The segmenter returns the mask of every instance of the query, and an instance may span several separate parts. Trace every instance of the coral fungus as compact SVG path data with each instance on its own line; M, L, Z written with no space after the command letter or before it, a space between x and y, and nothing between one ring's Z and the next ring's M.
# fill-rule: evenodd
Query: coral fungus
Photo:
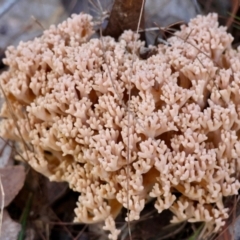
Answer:
M216 14L211 14L193 19L172 37L168 39L169 45L160 44L156 49L155 54L147 59L141 59L139 52L144 45L132 31L125 31L117 41L108 36L98 39L91 38L93 33L91 17L85 14L76 15L56 27L52 27L40 37L28 42L22 42L16 47L9 47L4 62L10 68L0 76L2 89L7 100L1 111L2 121L0 126L1 136L15 140L22 144L22 138L28 147L22 146L23 156L33 168L55 181L66 181L73 190L81 193L77 204L75 221L89 223L106 220L105 229L111 231L111 238L116 239L118 234L113 220L122 207L130 209L126 220L137 220L147 201L151 198L155 198L155 206L159 213L168 208L174 213L173 222L187 221L191 222L204 221L209 231L218 231L223 225L228 213L223 203L223 197L237 194L240 186L236 173L239 171L240 147L239 135L240 123L239 87L240 83L240 52L231 48L232 36L226 32L226 28L218 25ZM131 108L126 112L126 104ZM132 93L129 99L129 89Z

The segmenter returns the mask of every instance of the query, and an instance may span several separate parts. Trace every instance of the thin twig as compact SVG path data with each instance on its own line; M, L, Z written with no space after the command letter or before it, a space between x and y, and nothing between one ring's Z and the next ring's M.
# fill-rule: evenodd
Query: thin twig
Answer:
M40 26L40 27L43 31L46 30L39 20L32 15L31 17L34 22L39 26Z
M81 231L79 233L73 240L78 240L79 238L83 233L87 227L87 225L85 225Z
M240 3L239 0L232 0L232 6L233 4L232 9L232 11L230 15L230 17L227 22L226 25L228 29L229 29L229 28L232 24L234 22L234 18L236 15L239 8Z
M132 240L131 228L130 219L129 198L130 182L129 183L130 169L131 156L130 143L130 126L128 126L128 133L127 132L128 137L127 142L128 142L127 153L127 211L128 223L127 221L128 227L128 231L130 239L131 240ZM128 121L128 125L130 124L130 110L131 92L131 79L129 79L128 84L128 96L127 111L128 117L127 115ZM136 31L138 35L138 32L140 28L141 19L143 14L144 4L145 6L145 0L143 0L142 3L141 9L138 22ZM136 61L136 56L135 52L136 48L136 44L137 38L135 38L133 48L133 58L131 72L131 78L133 74L133 66L135 59Z

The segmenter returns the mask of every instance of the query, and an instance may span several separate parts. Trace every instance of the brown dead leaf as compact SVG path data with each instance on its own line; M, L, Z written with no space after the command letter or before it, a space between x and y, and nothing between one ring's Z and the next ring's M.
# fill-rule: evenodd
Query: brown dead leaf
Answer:
M18 223L12 220L9 215L7 211L5 209L3 212L3 216L2 229L1 233L0 240L16 240L19 232L21 228L21 225Z
M143 0L115 0L110 16L110 18L107 26L103 33L105 35L111 36L115 38L116 39L122 34L124 30L128 30L130 29L136 32L140 16ZM144 13L141 18L141 22L140 27L143 28L144 26L144 17L143 19ZM140 37L143 38L143 36Z
M0 169L0 171L1 179L5 196L4 201L4 207L8 206L22 188L24 184L25 178L25 174L24 167L20 165L16 166L7 166L3 168ZM0 194L0 205L1 207L3 197L1 191Z

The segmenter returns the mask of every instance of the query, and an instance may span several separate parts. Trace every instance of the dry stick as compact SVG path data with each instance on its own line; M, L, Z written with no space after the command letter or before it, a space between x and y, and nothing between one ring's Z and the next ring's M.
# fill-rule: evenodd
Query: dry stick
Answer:
M125 240L127 236L128 233L124 231L127 227L128 229L128 225L125 221L124 225L120 228L121 233L122 232L124 233L121 235L121 239L119 240Z
M195 57L195 60L196 58L205 69L206 67L198 57L198 54L201 53L211 60L217 67L219 67L217 62L216 62L209 56L204 52L196 46L188 41L187 40L190 36L192 31L189 31L191 32L187 35L186 39L183 38L179 36L175 35L173 35L179 38L185 42L189 44L194 47L199 51ZM218 87L216 83L214 81L213 83L218 90ZM207 72L207 73L210 79L210 75L208 71ZM224 100L220 92L219 93L221 96L223 100L224 102ZM167 31L167 32L173 34L169 31ZM225 103L226 105L226 102Z
M1 176L0 174L0 188L2 196L2 200L1 198L2 202L1 206L0 221L0 237L1 235L2 226L3 218L3 213L5 202L5 194L2 183Z
M176 228L171 232L167 234L166 234L163 236L157 239L160 240L164 240L168 238L170 238L176 235L183 230L187 223L186 221L184 222L177 228Z
M97 0L98 5L101 12L102 14L103 10L102 6L99 0Z
M11 148L11 151L8 158L7 162L9 162L12 157L13 153L14 146L11 144L9 143L12 143L8 140L6 140L0 136L0 140L1 138L4 142L4 145L2 149L0 151L0 155L2 155L4 150L5 150L6 145L7 146Z
M118 98L121 102L126 110L127 108L127 107L123 101L121 101L121 99L120 95L119 95L115 84L111 75L111 73L108 63L107 65L106 50L105 46L102 36L102 28L100 28L100 39L103 50L103 57L106 63L106 65L109 77L111 81L112 86Z
M74 222L62 222L64 221L59 222L49 221L50 222L46 222L50 225L68 225L72 226L77 225L82 225L82 223Z
M39 237L43 240L49 240L47 239L46 238L40 230L39 232L39 226L38 228L34 222L33 223L33 228L35 231L35 233L36 231L39 236L37 237L41 236Z
M87 225L85 225L81 231L79 233L73 240L78 240L79 238L85 230L87 227Z
M119 100L123 106L124 108L128 110L127 106L125 104L121 99L120 95L119 95L115 84L111 75L111 72L108 64L107 63L106 54L106 50L104 42L102 36L102 29L100 26L100 40L102 45L103 51L103 56L104 60L106 63L106 65L109 77L113 88L115 93L117 96ZM127 198L127 208L129 207L128 196ZM130 240L132 240L131 235L131 230L130 233ZM128 177L127 179L127 185L128 183ZM128 190L128 185L127 188ZM129 209L128 210L129 212Z
M96 20L95 22L100 25L104 22L104 20L110 15L108 14L109 12L107 8L104 12L104 10L99 0L96 0L97 3L94 2L94 0L90 0L87 2L89 2L92 7L91 6L91 11L96 14ZM99 19L100 17L100 21Z
M2 148L0 150L0 157L2 155L5 148L8 144L8 140L4 140L4 144Z
M229 225L225 224L227 225L220 233L219 232L217 236L217 233L215 233L211 236L210 236L209 240L216 240L221 236L225 235L226 231L227 231L229 226L231 226L231 224L227 224ZM200 238L203 234L201 232ZM233 212L232 210L231 213Z
M72 234L68 228L67 229L66 225L62 224L62 225L64 229L68 234L72 240L74 240L74 238ZM53 209L50 208L50 209L53 214L54 216L55 214L56 219L59 220L60 224L61 223L63 222L61 220L53 210Z
M173 23L169 25L166 25L168 26L161 28L155 21L154 24L159 28L154 30L159 30L164 36L166 40L167 38L165 32L168 32L163 30L166 29L172 29L174 31L176 30L171 28L172 27L175 25L179 24L183 24L186 22L180 21L177 22Z
M101 13L104 12L100 10L102 10L101 3L99 7L93 0L89 0L89 2L92 6L92 11L96 13L97 14L99 14L100 11Z
M219 67L217 62L212 59L211 58L208 54L203 51L195 45L192 43L188 41L189 36L190 36L192 31L191 30L190 35L189 33L185 39L182 37L175 35L173 36L177 36L176 37L181 39L182 40L186 43L190 44L192 47L196 48L199 52L196 56L197 59L198 54L201 53L211 60L217 67ZM200 60L199 60L203 67L206 68ZM171 34L173 34L173 33L169 31L165 31ZM223 53L225 51L224 49Z
M3 138L4 144L2 148L0 151L0 157L2 155L5 149L5 147L9 145L8 141L9 143L9 140L4 140ZM11 151L7 161L8 163L12 155L12 146L9 147L11 147Z
M8 139L4 139L0 136L1 139L3 140L4 144L1 150L0 151L0 155L3 153L4 149L7 145L10 145L9 141L10 143L10 140ZM2 120L1 116L0 118L0 122Z
M207 230L207 228L206 223L203 227L203 228L200 233L198 237L198 239L202 239L203 235L204 235L206 230ZM210 240L210 239L209 238L209 240Z
M240 4L239 0L233 0L232 3L233 1L232 11L230 17L227 22L226 25L228 29L229 29L229 28L232 24L234 22L234 18L236 15L239 8L239 4Z
M21 154L16 148L13 144L12 146L8 141L7 144L7 145L11 147L16 151L17 155L18 155L23 159L21 160L26 160L24 158ZM1 139L5 141L6 141L5 139L0 136L0 140Z
M118 99L123 107L126 111L130 111L128 112L133 115L134 118L137 118L137 117L134 112L129 109L128 109L127 105L123 102L117 90L114 80L113 80L109 66L107 63L106 52L106 50L103 38L102 39L103 34L102 36L102 30L100 27L100 39L103 51L103 56L105 63L106 61L106 66L108 74L109 77L113 88L115 93L116 94ZM143 129L143 127L139 121L138 124L142 127ZM135 119L137 120L139 119Z
M129 194L130 184L129 185L130 167L131 158L130 143L130 126L128 126L128 133L127 132L128 137L127 142L128 142L127 155L128 156L127 159L127 199L128 217L128 228L130 240L132 240L131 230L130 225L130 219L129 200ZM129 78L128 89L128 100L127 107L128 121L128 125L130 124L130 110L131 92L131 81ZM139 17L136 33L137 31L137 35L140 27L141 20L143 13L144 6L145 4L145 0L142 1L141 11ZM137 38L135 38L133 48L133 58L131 72L132 74L130 75L133 75L133 66L135 59L136 61L136 56L135 52L136 48L136 44Z
M125 103L121 100L121 98L118 92L115 84L111 75L111 72L108 64L106 64L107 69L110 80L115 93L117 96L122 105L126 110L128 114L128 123L130 123L130 115L133 114L134 116L134 113L130 110L131 90L131 81L129 81L128 92L128 102L126 107ZM128 131L127 136L128 134L128 141L127 139L128 144L127 153L127 194L129 191L129 177L130 169L129 167L131 155L130 148L130 129L128 126ZM100 40L102 45L103 51L103 57L106 63L107 63L106 52L106 50L104 42L102 36L103 36L102 29L100 26ZM127 196L127 200L128 222L128 229L130 240L132 240L129 216L130 215L129 204L129 196ZM136 32L138 33L139 31L141 20L145 3L145 0L143 0L142 3L141 10L139 18ZM133 66L134 61L136 58L135 50L136 46L136 43L137 39L134 40L134 45L133 50L134 58L132 62L132 68Z
M35 17L32 15L31 18L43 31L46 30L39 20Z

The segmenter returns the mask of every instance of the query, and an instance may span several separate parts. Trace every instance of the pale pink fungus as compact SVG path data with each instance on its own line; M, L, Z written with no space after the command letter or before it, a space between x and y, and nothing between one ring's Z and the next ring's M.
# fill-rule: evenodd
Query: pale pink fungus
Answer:
M23 151L26 160L36 170L56 181L67 181L72 189L81 193L77 204L75 221L89 223L106 220L105 230L111 231L110 239L116 239L119 231L115 229L114 219L122 206L129 209L129 215L126 219L137 220L149 197L156 198L155 206L159 213L165 209L170 209L174 214L173 222L186 221L192 222L199 221L205 222L210 232L219 230L228 216L227 211L223 204L223 197L237 194L240 186L236 173L239 169L240 150L239 131L240 127L239 82L240 58L239 50L231 49L232 36L226 32L226 28L218 26L217 15L198 16L168 40L170 46L159 45L154 55L145 60L141 59L138 54L144 43L138 40L138 35L130 31L124 32L117 42L112 37L103 37L104 47L99 39L89 39L93 33L91 17L84 14L74 16L56 27L46 30L41 37L25 43L21 42L17 48L9 47L4 62L10 69L1 75L1 84L11 108L4 104L1 113L5 119L1 122L1 136L19 141L21 146L21 137L30 145L34 146L34 152ZM130 119L126 110L129 82L131 82ZM15 123L20 126L21 136L15 127ZM131 156L128 160L128 146Z

